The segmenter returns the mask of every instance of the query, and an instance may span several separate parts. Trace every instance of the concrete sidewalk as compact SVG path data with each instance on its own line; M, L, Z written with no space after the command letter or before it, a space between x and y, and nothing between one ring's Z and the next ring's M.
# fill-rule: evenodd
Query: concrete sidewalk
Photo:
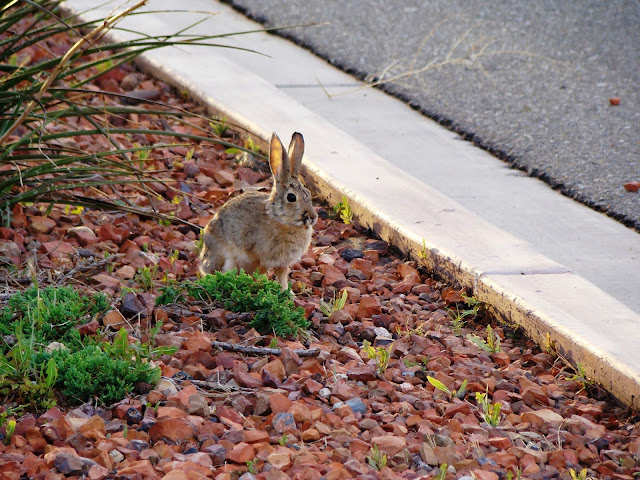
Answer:
M565 358L582 365L587 373L624 401L640 407L640 302L638 295L640 288L640 236L613 221L554 192L538 182L506 168L504 164L379 91L363 89L351 78L289 42L261 33L228 38L223 43L255 49L270 57L221 48L188 47L165 49L146 54L141 63L147 70L199 98L213 110L266 139L275 131L287 139L294 130L304 133L306 142L306 178L318 195L333 204L347 194L360 221L408 253L416 254L425 242L428 251L427 266L458 283L473 287L477 298L493 306L506 320L523 325L532 338L542 344L551 341ZM209 0L184 0L179 7L192 10L222 12L197 27L193 33L236 32L260 28L226 7ZM194 22L201 14L168 13L134 17L129 27L150 34L168 34ZM81 11L101 1L72 0L64 3ZM155 10L176 8L172 0L154 0L149 7ZM89 14L107 15L115 4L106 4Z

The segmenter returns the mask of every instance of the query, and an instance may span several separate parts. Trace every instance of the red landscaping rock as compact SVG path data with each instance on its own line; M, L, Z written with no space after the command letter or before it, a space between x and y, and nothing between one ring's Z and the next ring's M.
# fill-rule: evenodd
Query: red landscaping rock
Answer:
M59 241L54 241L50 242L42 243L42 250L46 253L51 255L62 256L72 254L75 252L75 248L67 242Z
M322 280L322 286L325 287L330 285L339 286L345 283L346 279L345 275L339 270L337 268L330 265L326 265L323 270L324 276Z
M52 219L47 217L39 216L32 216L27 219L27 228L30 233L35 234L48 234L56 227L57 223Z
M382 310L381 307L380 301L378 297L370 296L361 296L356 316L357 319L371 318L374 315L380 314Z
M183 442L195 436L195 429L189 422L184 419L176 418L169 418L164 420L160 420L153 425L149 431L149 435L154 442L164 439L173 442Z
M116 227L108 223L107 223L100 226L97 230L97 236L100 241L105 241L109 240L114 242L117 246L121 244L127 239L130 234L128 230L121 228Z
M287 449L280 449L268 455L266 461L273 467L277 469L281 470L287 467L291 464L291 452Z
M562 416L553 411L549 409L541 409L528 412L521 414L521 418L523 422L528 422L537 427L539 427L545 424L552 428L556 428L561 425L564 420Z
M288 398L288 397L280 393L275 393L269 397L269 402L272 413L281 413L286 412L290 409L293 404Z
M242 442L233 447L231 451L227 452L226 457L227 460L233 462L243 464L251 460L254 460L255 456L255 449L252 445Z
M244 442L249 444L254 443L258 443L269 442L269 436L267 432L263 430L257 430L244 430L243 435Z
M283 381L287 374L285 367L281 360L277 358L262 367L261 372L267 371L272 375L277 378L279 382Z
M377 378L375 366L371 365L360 365L351 368L347 373L349 379L352 380L365 382L374 380Z
M78 240L79 244L84 247L90 246L98 241L98 237L92 229L88 227L84 226L76 226L78 227L73 227L68 230L69 238L74 238Z
M388 455L392 456L398 453L407 446L407 441L403 438L394 436L387 435L383 436L379 436L371 438L371 445L377 445L380 452L384 453Z

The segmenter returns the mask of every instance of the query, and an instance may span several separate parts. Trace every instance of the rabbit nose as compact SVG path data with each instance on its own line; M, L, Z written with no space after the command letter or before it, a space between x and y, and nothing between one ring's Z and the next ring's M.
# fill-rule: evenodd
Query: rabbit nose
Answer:
M316 223L317 219L317 213L314 211L310 212L303 212L302 218L304 226L305 225L313 225Z

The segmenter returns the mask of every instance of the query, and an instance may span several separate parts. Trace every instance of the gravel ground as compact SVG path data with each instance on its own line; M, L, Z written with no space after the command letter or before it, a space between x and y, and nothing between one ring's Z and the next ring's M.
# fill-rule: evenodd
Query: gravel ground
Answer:
M438 121L564 193L635 228L640 230L640 194L625 191L623 184L640 179L640 68L640 3L636 1L603 2L579 0L565 2L504 0L489 3L464 0L422 2L417 0L391 2L376 0L323 1L281 0L227 0L232 5L270 27L315 22L321 25L289 31L285 34L340 67L363 78L390 80L382 86ZM620 105L611 105L610 98L620 98Z

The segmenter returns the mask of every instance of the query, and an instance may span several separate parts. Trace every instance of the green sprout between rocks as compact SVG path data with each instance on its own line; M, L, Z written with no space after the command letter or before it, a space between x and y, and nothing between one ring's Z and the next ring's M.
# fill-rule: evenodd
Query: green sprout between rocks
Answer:
M353 223L353 213L350 205L346 196L342 196L342 201L338 203L334 209L335 214L339 216L342 221L347 225Z
M346 290L342 290L339 296L336 299L335 292L333 298L333 299L328 302L321 301L319 307L322 313L327 317L329 317L335 312L343 309L347 301L348 293Z
M222 119L217 119L219 120L209 122L209 126L210 126L214 134L219 137L223 137L228 129L230 128L230 125L226 123L226 121Z
M463 399L466 393L466 389L468 382L466 378L461 385L457 390L450 390L445 384L431 376L427 376L427 379L432 386L437 389L447 394L451 398L456 398Z
M584 368L582 364L577 363L575 369L575 373L570 377L568 377L570 381L575 381L581 386L581 390L587 389L593 386L594 382L589 379Z
M370 359L374 360L376 364L377 368L377 372L380 377L386 370L389 364L390 358L390 348L387 349L381 346L373 348L368 340L364 340L362 348Z
M482 417L486 423L493 427L497 427L499 425L501 416L500 412L501 408L501 403L489 403L486 393L476 392L476 400L478 404L482 409L480 413Z
M425 240L423 238L422 242L422 246L420 250L418 251L417 255L419 259L424 261L425 260L428 258L428 249L427 249Z
M515 478L517 479L515 480L520 480L522 477L522 472L520 467L516 467L516 472L515 476L514 473L510 470L508 471L506 476L507 480L512 480Z
M468 317L473 317L477 316L481 307L482 303L473 297L470 297L463 294L462 297L466 306L471 308L465 308L461 309L458 304L453 308L447 308L447 312L452 321L451 326L452 330L457 334L460 334L462 329L465 325Z
M255 142L251 136L247 136L244 141L244 149L239 148L235 146L226 149L224 153L233 154L240 154L244 151L245 152L249 152L255 155L259 154L260 150L260 146Z
M284 447L288 445L287 444L288 439L286 433L283 433L281 437L278 440L279 445Z
M247 467L247 471L251 474L255 475L258 473L257 470L257 460L253 459L255 460L250 460L246 462Z
M448 468L448 464L444 463L442 464L441 464L439 468L439 472L436 476L435 478L438 480L445 480L447 473Z
M139 284L143 291L148 292L152 290L154 285L154 278L156 277L158 270L158 265L154 265L153 267L145 266L140 266L137 271L135 278Z
M569 473L570 475L572 480L587 480L588 470L584 467L578 474L575 469L571 468L569 469Z
M420 366L420 363L414 362L405 357L404 359L403 357L403 362L405 366L405 367L410 368L417 367L415 366Z
M6 430L6 435L4 441L4 445L9 445L14 432L15 432L16 426L16 421L14 420L10 420L7 425Z
M486 329L487 337L486 341L476 335L472 334L467 335L467 339L472 343L482 350L488 353L499 353L501 350L501 341L499 335L493 331L492 327L489 324Z
M386 467L387 463L387 455L382 453L379 449L377 444L374 444L370 449L369 454L366 458L369 464L375 469L379 471Z

